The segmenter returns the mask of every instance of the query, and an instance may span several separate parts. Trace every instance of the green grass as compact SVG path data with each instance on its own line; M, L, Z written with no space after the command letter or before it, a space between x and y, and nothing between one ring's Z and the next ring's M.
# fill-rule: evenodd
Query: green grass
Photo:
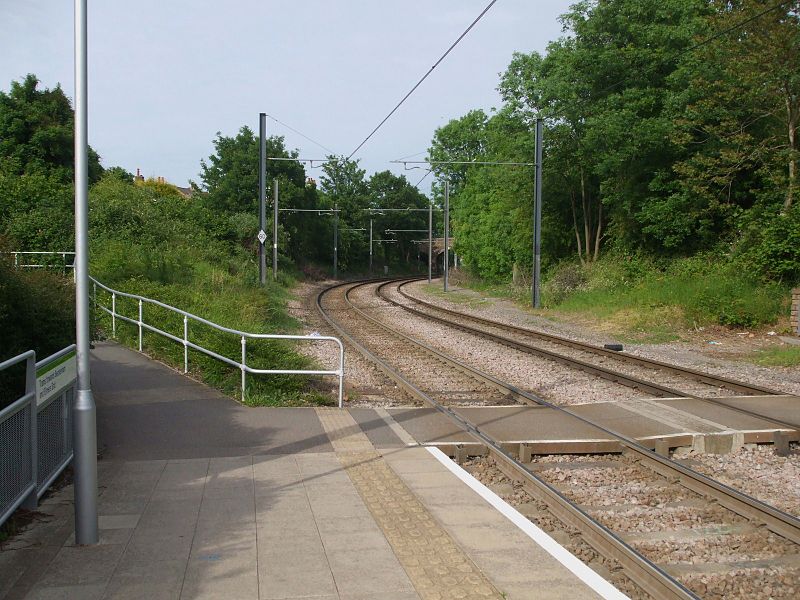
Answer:
M593 265L588 271L586 281L553 307L559 313L588 315L607 328L618 331L621 338L627 338L631 341L663 342L678 339L681 330L718 325L734 327L753 328L777 322L787 308L788 288L772 283L762 283L745 277L726 266L685 260L673 262L665 271L650 266L622 265L612 262Z
M449 291L445 293L441 285L431 284L424 284L422 287L425 292L431 295L442 298L457 304L462 304L470 308L476 308L488 302L485 298L461 291Z
M297 333L300 324L287 313L286 304L290 296L291 279L285 278L279 283L269 282L264 289L240 275L232 275L221 269L201 262L195 269L190 281L177 283L158 283L142 279L132 279L114 285L117 289L155 299L226 327L250 333ZM322 391L322 383L310 376L248 374L244 403L251 406L303 406L332 405L335 399ZM312 361L297 352L294 342L281 340L248 340L246 346L248 366L260 369L308 369L313 367ZM237 399L241 398L241 371L196 350L189 349L189 374ZM237 362L241 360L242 347L240 336L222 332L190 319L188 323L190 341ZM184 362L183 345L158 334L144 330L143 342L144 352L182 371ZM145 303L143 307L143 321L182 339L184 326L182 316L165 309ZM135 349L138 345L138 327L117 319L117 341ZM138 304L131 299L117 298L117 311L135 320L138 314ZM111 317L101 311L98 326L103 336L112 337ZM99 292L97 298L110 307L110 294Z
M535 312L541 316L557 320L574 322L606 332L625 343L659 343L677 340L687 330L719 325L736 328L751 328L779 324L788 315L789 285L760 282L747 276L723 257L705 256L659 262L639 257L609 256L595 264L584 266L568 263L562 264L546 274L542 288L542 309ZM519 286L487 283L471 277L462 278L461 284L481 293L514 300L522 309L529 310L530 290Z
M786 348L773 348L759 352L755 360L757 364L765 366L784 366L789 367L796 366L800 366L800 345Z

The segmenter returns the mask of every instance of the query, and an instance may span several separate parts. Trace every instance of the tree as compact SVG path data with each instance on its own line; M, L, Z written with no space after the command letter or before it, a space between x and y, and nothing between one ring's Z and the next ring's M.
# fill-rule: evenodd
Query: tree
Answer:
M103 178L114 178L121 181L132 184L134 181L134 177L132 173L121 167L115 166L116 167L106 168L103 174Z
M16 175L31 174L50 176L65 184L71 184L74 178L74 111L59 85L52 89L37 90L39 82L35 75L29 74L20 82L12 81L9 93L0 92L0 169L7 173ZM93 149L89 148L89 183L97 181L102 173L98 155Z
M796 199L798 150L797 129L800 113L800 2L788 2L769 10L772 3L761 0L715 1L708 22L710 41L689 55L674 75L675 87L681 90L673 108L678 125L673 140L690 151L674 166L678 181L672 197L674 203L689 204L691 200L701 201L699 218L715 213L734 218L740 208L748 209L756 200L781 204L787 211Z
M332 221L338 219L339 236L338 241L338 266L344 271L356 263L364 263L367 256L367 249L359 232L352 230L364 228L367 221L365 209L369 204L369 191L365 177L366 171L360 168L357 161L329 156L329 161L322 166L323 174L320 181L320 189L325 199L326 205L339 211Z
M258 213L259 139L249 127L243 126L235 137L227 137L218 132L213 144L215 151L207 160L201 160L201 169L200 178L203 186L192 185L199 191L205 192L203 199L211 208L229 213L247 212ZM282 176L301 188L305 182L305 173L301 164L293 161L267 161L267 186L273 178ZM271 136L266 139L267 157L282 158L294 158L298 156L296 151L288 152L285 147L283 137Z
M397 240L396 244L381 244L376 249L376 253L382 253L386 262L400 262L410 265L412 256L419 247L412 241L426 237L425 233L413 231L397 231L391 235L386 233L386 229L401 230L427 230L428 216L425 212L415 211L391 211L372 215L374 232L378 238L393 237ZM370 207L376 207L393 209L420 208L428 208L428 198L415 187L402 175L396 175L387 170L373 174L367 184Z
M428 161L469 161L478 160L485 157L488 147L488 143L486 130L488 118L483 110L478 109L470 111L462 117L452 120L444 126L439 128L435 131L431 145L428 150ZM456 195L465 182L469 165L455 165L441 164L432 166L432 171L440 181L447 180L451 187L451 192Z

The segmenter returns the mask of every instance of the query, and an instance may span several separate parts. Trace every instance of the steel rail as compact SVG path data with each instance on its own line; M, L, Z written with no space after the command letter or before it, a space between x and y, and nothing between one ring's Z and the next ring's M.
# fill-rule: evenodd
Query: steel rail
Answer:
M384 300L411 313L422 317L471 334L477 334L526 353L534 354L553 361L628 387L648 392L659 397L685 397L684 393L678 390L664 386L589 363L576 358L567 357L555 352L533 346L507 338L472 328L466 325L451 321L402 304L380 293L381 288L393 282L388 282L377 288L376 292Z
M413 396L417 397L452 419L487 446L492 454L516 474L522 474L527 482L541 489L542 483L547 489L539 494L557 503L554 513L580 529L588 526L592 532L585 540L605 556L621 556L623 566L628 566L628 560L633 560L638 566L627 573L634 581L656 597L694 597L692 593L658 567L640 555L617 536L592 519L589 515L550 486L503 449L499 443L452 410L426 395L403 376L359 343L325 313L321 303L322 297L329 291L345 285L353 285L344 296L351 309L361 317L377 325L394 336L400 336L422 346L426 346L402 334L367 314L349 301L349 292L371 281L353 284L340 284L323 290L317 297L317 307L324 319L356 348ZM633 458L644 466L703 496L711 498L733 512L764 526L796 544L800 544L800 520L793 516L693 470L686 466L659 455L629 437L600 425L564 407L553 404L530 393L496 380L491 376L460 362L461 371L474 373L503 385L511 392L537 403L568 415L614 438ZM659 580L663 576L667 577L667 588L663 588L664 582L648 581L652 578ZM612 555L607 553L609 543L613 551ZM603 540L596 539L595 534L602 536ZM585 525L588 519L594 526ZM643 584L641 576L647 579Z
M570 500L551 484L518 461L496 441L453 410L432 398L385 361L373 353L355 339L326 312L322 305L322 297L332 290L349 285L353 286L346 292L345 299L351 308L362 317L399 336L409 339L369 316L353 305L347 296L351 290L371 282L341 283L325 289L316 298L317 309L325 321L344 339L380 369L410 395L422 401L450 419L487 448L506 474L513 479L522 479L534 497L546 503L555 516L567 524L580 530L586 542L602 555L619 561L628 577L656 599L698 599L693 593L656 564L640 554L615 533L597 521L586 511Z
M719 387L724 387L733 391L741 392L747 395L782 395L778 391L755 385L730 379L725 377L712 375L690 368L681 367L665 362L610 350L590 344L539 331L503 323L435 305L410 294L402 289L405 285L422 279L416 278L405 281L398 288L398 292L408 299L419 304L457 317L471 320L479 323L566 346L581 350L619 361L661 370L678 375L691 377L700 382Z
M567 407L550 402L536 395L499 380L469 365L450 359L458 363L461 371L469 371L483 378L491 379L495 384L504 386L510 391L535 403L564 413L616 439L624 449L632 453L634 459L639 461L653 470L663 474L666 468L670 473L670 477L684 477L694 481L691 486L685 486L703 495L715 497L720 504L749 519L756 518L774 532L800 545L800 519L689 468L682 464L657 454L637 441L617 431L598 424L590 419L572 411ZM372 321L394 335L402 336L422 346L425 344L396 332L388 326L353 306L363 317ZM390 282L383 282L381 287Z
M727 404L717 398L705 397L650 382L603 367L519 342L511 339L435 316L400 303L380 293L381 298L409 312L463 331L484 337L524 352L529 352L584 371L614 382L652 393L656 396L666 398L690 398L767 421L786 429L800 431L800 423L768 416L753 410ZM398 292L404 297L419 304L458 318L468 319L486 325L541 339L603 356L609 356L617 360L668 372L674 374L682 374L711 385L734 388L738 391L749 389L751 395L781 395L780 392L725 378L705 374L701 372L654 360L637 357L547 333L506 324L450 309L443 308L415 297L402 290L403 285L423 279L415 278L398 285ZM386 282L380 289L391 282Z

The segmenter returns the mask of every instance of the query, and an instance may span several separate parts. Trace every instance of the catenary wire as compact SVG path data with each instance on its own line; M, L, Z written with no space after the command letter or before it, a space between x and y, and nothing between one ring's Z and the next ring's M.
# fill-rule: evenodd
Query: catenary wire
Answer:
M455 41L400 101L396 105L388 114L350 154L347 158L351 159L400 107L427 78L433 71L449 54L482 18L496 2L498 0L492 0Z
M330 153L332 155L336 155L338 154L334 151L306 135L298 130L283 122L271 115L267 114L267 118L268 117L277 123L288 129L307 140Z

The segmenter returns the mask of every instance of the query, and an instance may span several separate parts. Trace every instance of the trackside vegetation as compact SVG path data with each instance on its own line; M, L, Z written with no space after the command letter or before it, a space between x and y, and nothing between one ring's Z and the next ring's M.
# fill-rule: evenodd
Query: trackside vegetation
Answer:
M200 203L185 197L173 186L153 181L134 183L111 174L102 178L90 191L91 268L94 276L109 287L150 298L184 310L226 327L253 333L293 332L299 325L285 311L293 279L288 276L263 288L258 285L256 264L251 253L228 238L234 234L222 216L215 215ZM245 402L251 405L294 405L331 403L331 397L315 390L308 378L274 375L266 376L248 375ZM310 369L311 362L301 355L291 343L248 339L247 365L264 369ZM240 371L197 351L190 350L189 365L191 374L235 397L240 397ZM241 356L240 338L190 320L190 339L195 343L238 362ZM183 368L183 346L157 334L144 332L143 351L177 368ZM145 322L179 337L183 336L182 316L145 302L142 309ZM138 327L118 319L116 339L132 347L138 346ZM119 297L115 306L120 313L134 320L138 319L138 304L135 300ZM112 336L111 319L105 312L96 311L98 330L101 336ZM107 307L111 307L111 296L100 288L96 298Z
M491 113L476 109L436 130L428 154L430 160L534 161L534 119L544 118L543 265L547 282L542 299L548 308L570 313L583 312L625 323L635 330L652 326L654 320L747 327L774 322L789 309L782 300L800 280L800 213L797 178L800 101L800 3L770 3L763 0L616 0L576 2L562 17L565 33L542 53L515 53L497 85L503 104ZM455 250L472 280L502 286L510 282L514 273L531 273L533 169L436 164L437 192L449 180Z
M263 289L257 284L258 138L246 125L232 134L216 133L211 155L199 161L198 178L187 189L136 177L120 167L104 168L96 151L89 151L91 272L109 286L165 302L231 328L255 332L293 332L298 326L285 310L295 278L331 273L334 223L338 221L338 268L342 275L367 272L370 226L376 240L373 258L377 272L424 272L425 251L414 241L426 236L429 201L440 209L445 180L450 186L451 230L461 267L453 277L485 292L528 301L532 258L533 168L497 167L463 162L533 162L535 119L544 120L543 313L607 329L626 340L675 340L683 330L708 326L780 329L789 313L789 290L800 283L800 214L797 125L800 120L800 0L772 4L766 0L581 0L562 15L563 34L542 52L514 53L498 83L501 103L490 111L475 109L435 130L427 155L435 178L431 201L404 177L385 171L368 175L357 161L331 156L320 171L308 171L280 136L267 138L267 155L287 160L268 162L268 203L277 179L282 210L278 223L279 279ZM13 250L67 250L73 246L73 110L61 88L41 89L34 74L0 92L0 245ZM42 345L29 334L47 312L51 330L71 332L71 288L55 275L21 273L0 260L0 320L5 358L18 347ZM248 377L247 401L256 404L331 402L305 377ZM255 367L299 367L309 364L292 344L252 342L247 349ZM192 351L191 374L238 396L239 372ZM240 357L240 341L191 324L192 339L234 359ZM145 333L145 350L173 366L183 366L183 346ZM147 321L182 336L182 320L146 306ZM796 351L760 355L760 361L795 365ZM134 344L135 328L120 322L116 333L123 343ZM110 320L97 313L98 334L110 336ZM119 308L134 318L139 307L120 299ZM272 210L267 210L266 232L272 232ZM435 233L442 230L441 213L435 213Z

